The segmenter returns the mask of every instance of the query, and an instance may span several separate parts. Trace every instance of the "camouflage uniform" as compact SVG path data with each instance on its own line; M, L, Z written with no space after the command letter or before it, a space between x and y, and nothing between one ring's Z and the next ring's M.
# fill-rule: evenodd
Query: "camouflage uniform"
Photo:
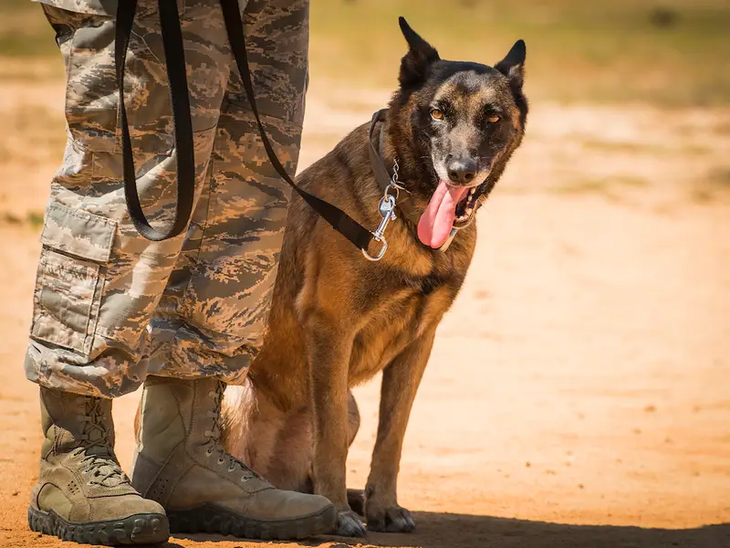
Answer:
M213 376L233 385L241 382L260 344L267 318L289 198L288 186L273 170L263 148L230 51L218 0L178 0L184 38L195 146L197 204L187 233L163 242L150 242L137 233L127 213L123 192L120 134L114 62L114 0L44 0L44 10L56 33L67 71L66 111L68 140L62 165L54 177L43 232L26 369L27 378L43 386L92 396L113 397L135 390L149 374L182 378ZM297 165L307 76L308 0L245 0L241 2L256 98L270 137L284 166L292 173ZM140 0L126 63L125 92L140 198L152 223L168 223L174 214L176 170L173 126L156 0Z

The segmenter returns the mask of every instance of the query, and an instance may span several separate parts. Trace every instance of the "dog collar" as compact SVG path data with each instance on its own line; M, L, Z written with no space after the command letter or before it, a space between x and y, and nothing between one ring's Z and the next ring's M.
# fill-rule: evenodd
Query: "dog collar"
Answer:
M394 163L393 176L390 175L378 149L382 149L383 132L380 132L379 145L376 149L374 141L376 125L386 120L388 109L380 109L373 114L369 131L369 153L371 165L377 182L384 194L379 205L379 212L383 218L383 222L374 235L382 233L390 220L396 219L392 210L396 207L417 227L420 219L420 213L416 210L412 200L407 196L403 199L397 201L399 190L403 190L408 193L398 180L398 164L396 159ZM460 228L453 226L447 239L438 249L441 253L447 250ZM367 255L368 259L374 259ZM395 195L391 194L395 190Z

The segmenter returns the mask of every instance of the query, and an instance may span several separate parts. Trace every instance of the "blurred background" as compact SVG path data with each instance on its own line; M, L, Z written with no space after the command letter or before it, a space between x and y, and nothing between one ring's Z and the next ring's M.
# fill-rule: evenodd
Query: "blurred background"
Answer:
M412 537L371 536L370 542L392 546L650 547L675 546L709 548L730 546L730 263L730 0L450 0L311 0L311 75L300 168L312 163L386 102L395 87L399 61L406 48L396 20L401 15L446 58L495 64L519 37L528 43L526 92L532 104L525 139L479 218L479 245L466 285L444 321L414 409L401 466L400 503L416 511L419 528ZM51 175L60 163L64 142L64 67L40 7L26 0L0 0L0 244L6 264L0 271L0 360L4 381L0 387L0 407L6 451L0 471L0 499L8 510L0 534L3 547L36 541L24 529L25 504L37 469L38 433L35 388L23 379L22 367L43 214ZM358 390L364 426L351 452L348 469L351 486L364 486L377 418L378 385L376 381ZM128 465L131 454L131 418L138 395L130 395L116 406L121 461Z

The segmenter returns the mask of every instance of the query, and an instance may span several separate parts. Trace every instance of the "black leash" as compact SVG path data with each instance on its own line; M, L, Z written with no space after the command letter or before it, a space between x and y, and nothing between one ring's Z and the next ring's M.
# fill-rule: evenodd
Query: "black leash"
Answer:
M321 216L334 228L361 250L366 250L372 238L370 231L362 226L337 207L299 188L290 177L279 161L267 137L258 112L252 85L245 44L244 31L237 0L220 0L229 40L240 75L253 113L257 122L260 135L270 161L279 175Z
M181 29L176 1L159 0L158 3L165 58L168 69L173 117L177 167L177 202L174 220L168 230L160 233L150 225L141 206L137 188L133 155L124 99L124 82L125 62L136 10L137 0L120 0L118 3L115 40L115 62L122 130L122 146L124 185L125 198L131 219L139 233L146 238L153 241L160 241L177 236L187 228L192 212L195 188L195 171L192 127Z
M169 229L161 233L150 225L142 209L137 189L131 141L124 102L124 66L138 0L119 0L117 14L115 60L122 126L122 147L125 196L130 216L138 232L148 240L159 241L177 236L185 230L191 218L195 189L195 171L193 137L182 35L176 2L172 0L158 0L158 5L165 58L169 78L177 158L177 193L175 217ZM369 231L337 207L299 188L290 177L278 159L263 127L255 100L245 44L244 30L237 0L220 0L230 45L266 152L275 170L309 205L333 227L361 250L366 250L373 236Z

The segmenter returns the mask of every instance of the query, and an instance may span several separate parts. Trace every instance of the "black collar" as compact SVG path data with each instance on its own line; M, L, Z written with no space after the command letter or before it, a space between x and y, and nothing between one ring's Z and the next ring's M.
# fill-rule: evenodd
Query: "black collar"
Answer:
M384 132L382 128L378 138L378 147L375 143L376 138L375 133L379 122L385 122L388 109L382 109L375 112L372 118L369 133L369 153L371 165L377 182L383 193L391 191L393 180L381 156ZM420 214L416 209L409 195L408 191L405 191L405 195L401 194L398 199L396 206L406 218L417 227L420 218Z

